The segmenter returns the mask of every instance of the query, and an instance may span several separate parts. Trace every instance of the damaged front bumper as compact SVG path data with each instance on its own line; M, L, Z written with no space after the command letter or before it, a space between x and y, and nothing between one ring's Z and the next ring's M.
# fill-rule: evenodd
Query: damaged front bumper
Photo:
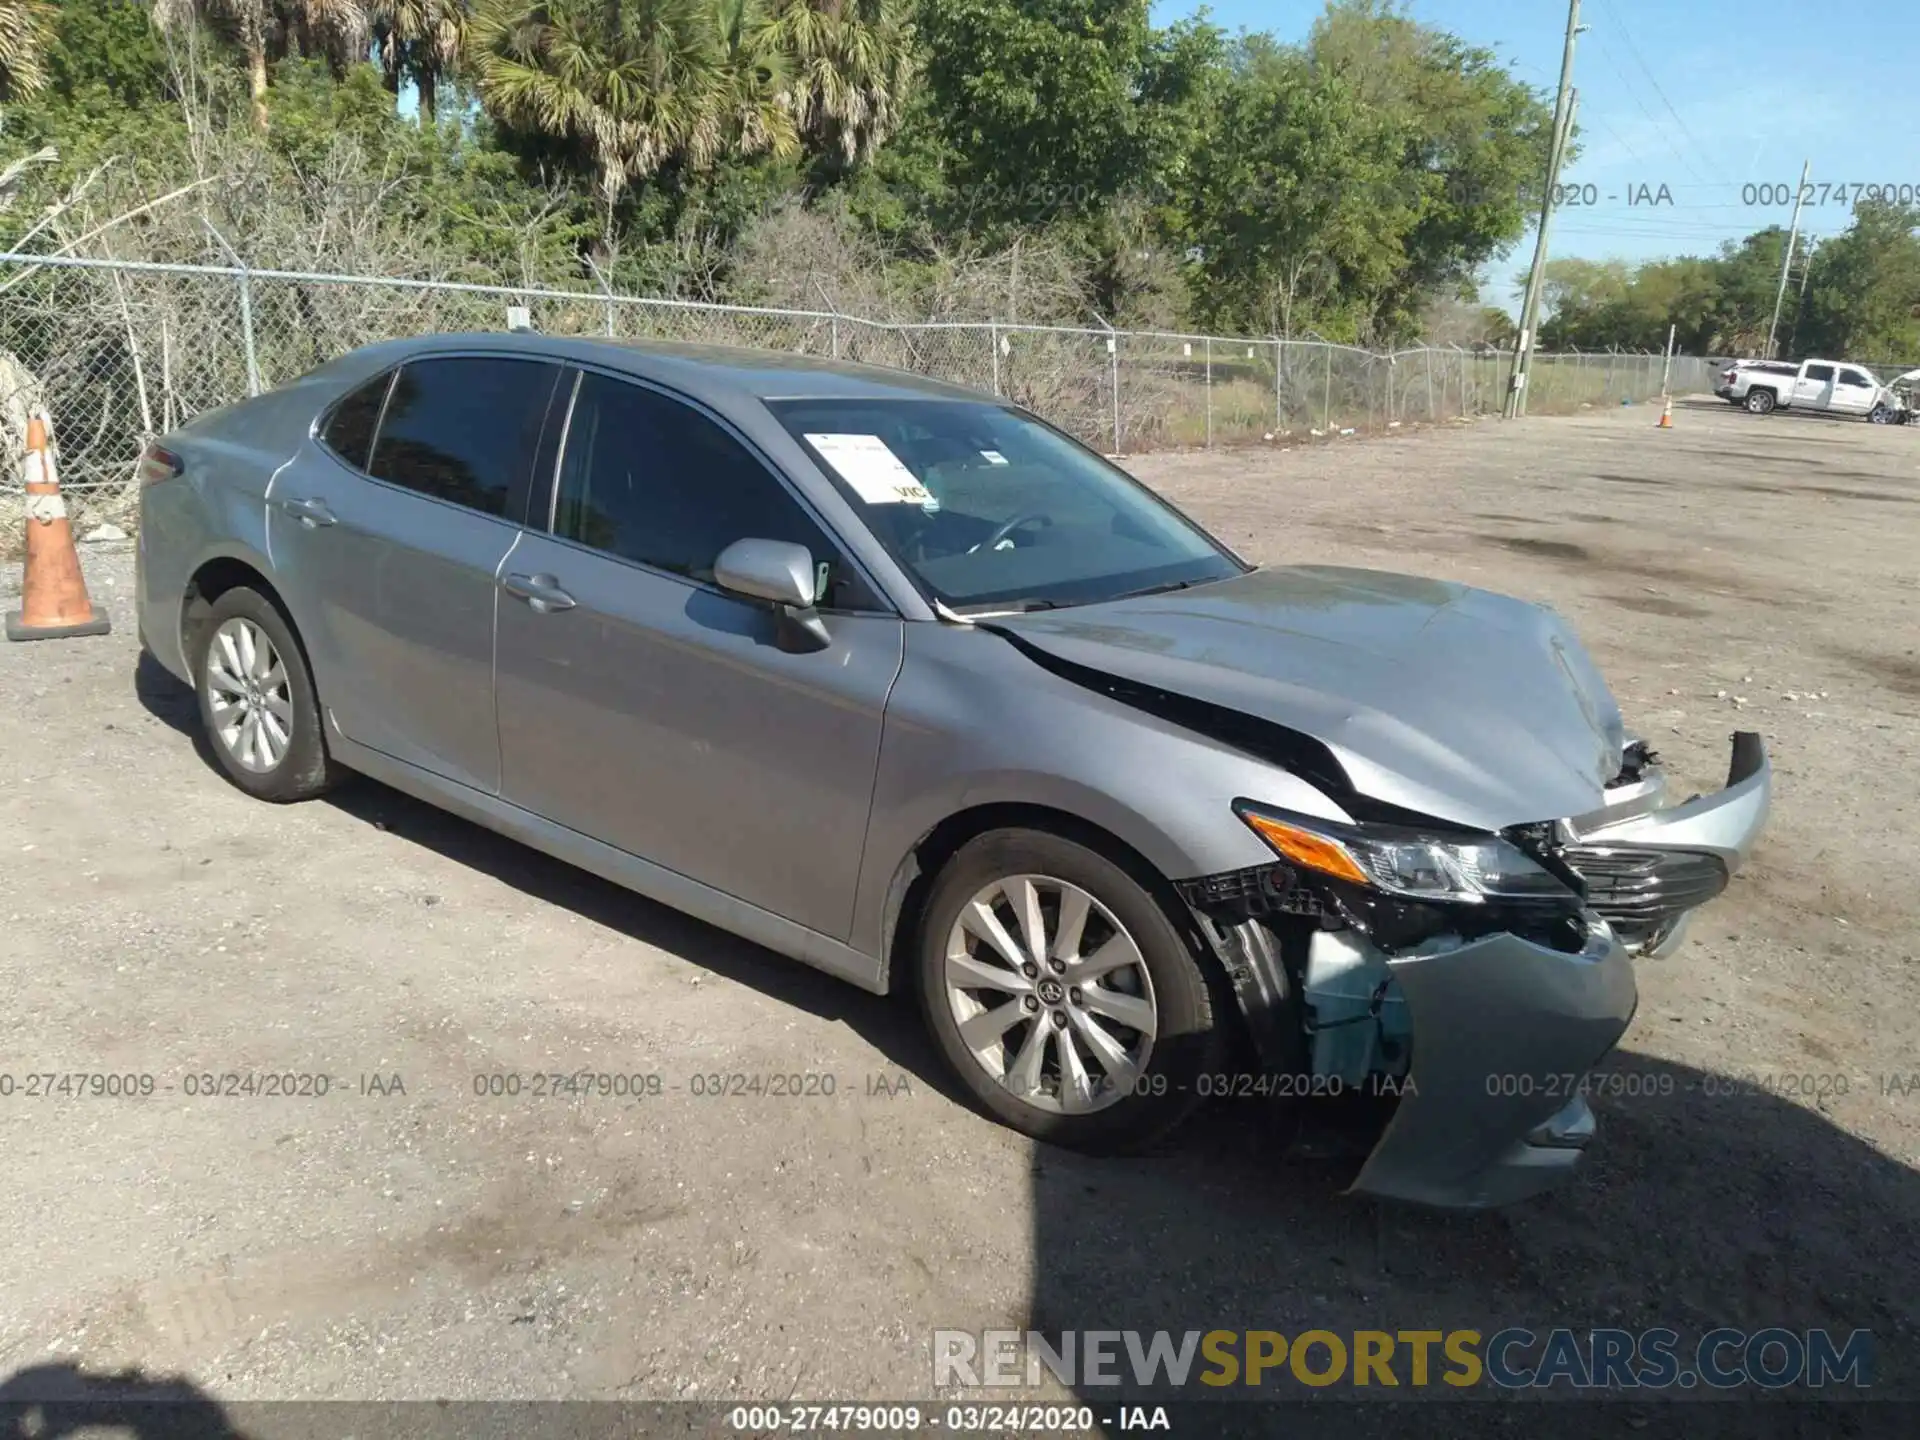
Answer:
M1638 997L1630 958L1605 926L1597 926L1579 954L1555 951L1503 933L1441 953L1385 959L1415 1036L1412 1064L1392 1118L1351 1187L1359 1193L1452 1208L1482 1208L1512 1203L1557 1184L1573 1168L1595 1127L1584 1097L1585 1075L1610 1052L1632 1019Z
M1734 734L1727 786L1718 793L1667 806L1664 776L1655 768L1633 784L1615 789L1606 808L1559 823L1556 829L1563 859L1587 884L1589 905L1606 918L1630 953L1660 958L1679 948L1691 913L1720 893L1751 852L1765 826L1771 802L1771 768L1761 736L1751 731Z
M1586 884L1586 911L1577 941L1508 933L1434 936L1416 946L1389 951L1339 915L1281 911L1299 892L1263 893L1257 871L1212 878L1183 887L1223 959L1266 1066L1316 1081L1299 1093L1372 1090L1398 1097L1393 1113L1351 1187L1356 1192L1450 1208L1482 1208L1512 1203L1551 1187L1570 1173L1596 1128L1585 1098L1588 1072L1610 1052L1631 1021L1637 1001L1633 956L1670 954L1693 910L1719 893L1758 841L1770 804L1771 769L1758 734L1734 736L1728 786L1718 794L1669 806L1663 779L1651 758L1631 779L1610 789L1606 808L1552 826L1555 854Z

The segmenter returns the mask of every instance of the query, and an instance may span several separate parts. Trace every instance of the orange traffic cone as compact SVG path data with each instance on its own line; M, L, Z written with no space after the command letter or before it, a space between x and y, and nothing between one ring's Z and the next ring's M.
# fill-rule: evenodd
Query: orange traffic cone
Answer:
M1665 397L1663 411L1656 428L1670 429L1674 428L1672 419L1673 407L1671 395Z
M37 412L29 417L25 463L26 539L21 611L7 613L4 624L6 638L15 641L107 634L111 625L104 611L97 612L89 600L49 446L45 412Z

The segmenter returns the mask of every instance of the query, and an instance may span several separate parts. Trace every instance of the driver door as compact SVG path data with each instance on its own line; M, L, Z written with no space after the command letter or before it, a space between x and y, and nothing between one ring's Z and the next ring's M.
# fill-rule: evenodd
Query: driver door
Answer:
M771 468L720 420L663 391L587 370L574 391L551 511L537 516L501 570L496 683L504 798L523 808L838 940L848 937L887 696L903 662L904 624L851 566L827 531ZM804 544L826 575L820 609L832 641L827 648L799 655L779 648L772 607L724 592L713 581L713 561L728 544L749 536Z

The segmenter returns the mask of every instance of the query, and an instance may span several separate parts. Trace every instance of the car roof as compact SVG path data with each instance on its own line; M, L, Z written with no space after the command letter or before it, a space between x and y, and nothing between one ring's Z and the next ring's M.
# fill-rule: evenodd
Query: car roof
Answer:
M656 341L624 341L517 331L433 334L380 343L345 356L343 368L371 373L415 356L456 351L481 351L575 362L654 381L691 396L721 405L747 397L759 400L848 398L878 400L931 399L992 402L992 395L909 372L783 351Z

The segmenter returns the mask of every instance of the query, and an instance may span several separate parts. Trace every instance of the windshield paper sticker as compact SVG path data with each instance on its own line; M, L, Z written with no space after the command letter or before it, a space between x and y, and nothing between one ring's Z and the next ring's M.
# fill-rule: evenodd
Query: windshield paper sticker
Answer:
M1002 466L1009 464L1004 455L996 450L986 449L979 452L991 465Z
M805 438L867 504L904 503L926 506L934 501L933 495L914 476L879 436L868 434L834 434L808 433Z

